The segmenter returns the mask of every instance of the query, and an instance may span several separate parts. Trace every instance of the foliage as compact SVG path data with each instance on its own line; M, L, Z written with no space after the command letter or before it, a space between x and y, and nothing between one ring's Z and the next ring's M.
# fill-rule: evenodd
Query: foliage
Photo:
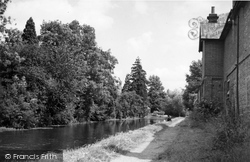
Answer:
M164 109L163 106L166 101L166 93L164 92L164 88L161 82L159 77L154 75L153 75L149 77L149 81L148 86L149 86L148 97L149 105L151 109L151 113L155 111L159 111Z
M139 57L138 57L133 65L131 69L131 73L126 75L124 86L123 86L121 95L118 98L116 104L117 107L116 112L118 118L137 117L143 117L148 114L147 99L147 84L146 73L142 68L142 66Z
M0 31L1 35L0 36L1 40L0 38L1 41L4 40L5 36L6 37L5 33L6 27L7 24L10 23L10 18L8 18L5 16L4 15L5 12L7 8L7 4L8 4L10 0L2 0L4 1L0 1L0 7L1 5L0 10Z
M164 103L164 108L165 114L167 114L173 116L185 116L184 108L183 105L182 100L182 96L183 92L177 90L171 91L168 90L167 93L167 97L165 105Z
M146 101L147 99L147 82L148 82L146 78L146 73L143 69L140 60L140 58L138 57L133 65L131 69L131 79L130 77L131 83L129 89L129 91L135 91L136 93L137 94L143 98L143 101Z
M27 41L27 43L33 43L37 42L37 37L35 29L35 24L31 16L28 21L26 23L25 29L23 31L22 37L23 41Z
M202 121L205 122L209 121L211 118L216 116L221 112L223 108L222 109L222 104L220 102L213 100L215 101L211 101L203 100L196 104L195 107L191 116L193 120L197 121L198 122Z
M0 126L20 128L25 128L55 124L67 124L73 121L104 120L110 118L115 118L115 111L116 101L119 91L119 81L113 75L113 71L117 62L116 58L112 56L110 50L104 51L98 47L95 41L95 29L87 25L81 25L75 20L68 24L64 24L58 21L43 22L41 26L41 34L39 37L39 44L36 40L35 25L31 17L27 22L23 33L15 29L6 29L3 22L1 26L5 29L1 32L7 34L5 41L0 47L0 110Z
M41 26L40 35L36 36L35 24L32 18L27 21L25 28L22 32L16 29L7 29L7 24L11 23L10 18L6 18L3 14L7 6L8 0L0 2L2 6L0 14L0 31L1 35L0 52L0 126L19 128L26 128L59 124L67 124L73 122L91 121L89 120L99 121L113 118L144 117L148 112L148 103L155 109L169 110L170 115L181 115L182 111L179 95L171 98L165 92L160 80L157 76L150 77L149 92L149 103L148 98L146 73L143 69L139 58L137 58L131 69L131 73L127 75L125 83L120 95L120 82L114 75L114 70L115 66L118 62L116 58L112 55L110 50L104 51L97 45L95 33L95 29L88 25L82 25L76 20L66 24L59 21L54 21L44 22Z
M127 92L131 89L131 75L129 74L127 74L125 80L125 82L122 89L122 93Z
M137 94L136 95L135 91L131 91L129 92L125 92L120 95L118 99L119 107L120 107L119 112L122 116L120 116L120 118L135 117L144 117L146 114L146 109L147 111L145 104L144 106L143 98Z
M187 84L184 91L182 98L183 98L183 103L186 109L192 110L194 107L194 102L197 97L197 93L198 93L201 82L202 76L202 64L201 60L197 60L199 61L193 61L189 67L190 75L187 74L186 76L186 80Z
M224 152L227 152L234 147L241 145L242 145L245 140L247 134L247 128L246 126L241 119L242 118L237 118L229 116L222 116L224 117L220 117L220 119L217 119L218 123L220 123L216 131L216 135L214 138L213 142L213 146L215 150L220 150Z

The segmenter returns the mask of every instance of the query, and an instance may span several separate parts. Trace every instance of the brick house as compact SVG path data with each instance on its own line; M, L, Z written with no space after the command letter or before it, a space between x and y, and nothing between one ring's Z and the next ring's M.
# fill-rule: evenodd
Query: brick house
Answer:
M199 97L209 100L217 100L223 103L226 108L226 112L232 111L233 113L240 114L250 112L250 40L250 2L246 1L232 1L232 9L226 17L225 22L218 22L219 17L214 12L214 7L212 7L211 14L207 17L208 21L203 23L200 28L199 48L199 52L202 52L202 83L200 88Z

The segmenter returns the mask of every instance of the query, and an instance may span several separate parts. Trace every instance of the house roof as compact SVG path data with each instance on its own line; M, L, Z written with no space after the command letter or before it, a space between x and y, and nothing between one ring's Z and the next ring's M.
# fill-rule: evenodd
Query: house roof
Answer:
M208 20L202 21L200 25L200 29L199 46L199 52L203 51L202 40L213 39L220 39L221 34L225 25L227 18L229 14L230 13L223 13L225 14L220 14L218 19L217 22L218 23L209 23Z
M240 9L243 6L248 2L244 1L234 1L233 6L229 13L220 15L219 16L218 23L219 21L220 25L214 25L215 27L214 29L212 24L210 26L208 22L201 24L200 29L199 46L199 50L197 51L201 52L203 49L202 41L204 40L211 39L219 39L224 40L226 37L231 28L232 24L233 24L236 17L237 16ZM220 17L223 17L221 20Z
M220 37L221 40L222 38L222 40L226 38L227 35L231 28L232 24L234 24L234 21L236 17L237 16L239 11L241 7L245 5L248 2L244 1L234 1L233 6L233 10L232 8L226 21L226 22L225 26Z

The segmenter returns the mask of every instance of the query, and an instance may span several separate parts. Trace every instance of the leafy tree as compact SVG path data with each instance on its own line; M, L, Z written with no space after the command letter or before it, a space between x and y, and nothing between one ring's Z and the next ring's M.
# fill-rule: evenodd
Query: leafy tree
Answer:
M26 128L38 126L44 126L52 124L66 124L73 121L96 120L104 120L111 117L115 118L118 111L116 108L120 85L119 80L113 76L113 71L118 60L111 54L110 50L104 51L98 47L95 41L95 29L87 25L80 25L78 21L73 21L68 24L64 24L58 21L44 22L41 27L41 34L39 37L40 44L33 43L36 38L32 17L27 23L23 34L19 31L15 29L6 29L4 21L2 21L1 28L6 42L0 44L0 126L4 126L20 128ZM135 106L134 106L135 114L143 113ZM136 102L140 103L140 98L135 97Z
M122 93L116 102L117 109L116 110L117 116L118 118L135 117L143 117L146 115L147 111L147 86L146 73L142 68L139 57L137 58L131 69L131 74L127 74L125 80L124 87L123 85Z
M125 82L122 89L122 93L127 92L129 91L131 84L131 80L130 82L131 78L130 74L127 74L125 80Z
M163 107L166 97L166 93L164 92L164 88L161 82L159 77L154 75L153 75L149 77L149 84L148 99L150 104L151 112L158 111L162 110L163 109L162 105Z
M25 29L23 31L22 37L24 41L27 41L29 43L35 43L37 41L37 37L35 28L35 24L31 16L27 21L25 27Z
M187 74L186 76L186 80L187 84L184 91L182 98L183 98L183 103L186 109L188 109L192 110L194 106L193 104L195 99L195 97L197 94L198 93L201 82L202 76L202 64L201 60L197 60L199 61L194 61L191 63L189 71L190 71L190 75Z
M49 55L46 56L52 60L47 64L48 70L59 83L65 85L61 87L71 87L71 92L77 96L77 100L74 101L76 105L75 117L79 120L83 119L90 120L104 120L111 114L115 103L114 101L117 96L117 88L116 84L117 80L113 76L113 70L117 62L116 58L111 55L110 51L104 51L97 47L96 46L94 29L92 27L85 25L81 26L77 21L74 21L69 24L63 24L57 21L49 22L42 25L41 35L42 45L48 49L47 53L54 51ZM65 94L70 94L66 89Z
M118 99L121 115L123 118L132 117L144 117L146 112L145 111L144 105L143 98L135 93L135 91L129 91L131 92L126 92L122 93L120 97Z
M25 77L21 74L22 68L22 63L26 59L19 54L23 46L21 39L21 32L16 29L7 29L6 25L11 22L10 18L6 18L3 14L5 11L7 6L8 0L0 1L1 9L0 13L1 25L0 23L1 41L5 41L0 43L0 54L1 52L0 59L0 126L14 127L17 128L26 128L33 127L37 123L35 115L36 110L36 106L31 101L32 94L27 91L27 81Z
M0 1L0 7L1 5L0 11L0 15L3 15L6 10L7 6L7 3L10 1L8 0L3 0L5 1Z
M183 102L182 104L182 99L183 91L175 90L173 91L167 90L167 95L166 95L167 97L165 101L167 101L163 103L165 114L167 114L173 116L185 116Z
M7 8L7 4L8 4L10 0L2 0L4 1L0 1L0 42L5 41L6 36L7 36L5 32L6 28L6 25L10 23L11 21L10 17L7 18L4 14Z
M147 99L147 82L148 82L146 78L146 73L143 69L140 60L140 58L138 57L133 65L131 69L131 85L129 90L131 91L135 91L136 93L137 94L142 97L145 102Z

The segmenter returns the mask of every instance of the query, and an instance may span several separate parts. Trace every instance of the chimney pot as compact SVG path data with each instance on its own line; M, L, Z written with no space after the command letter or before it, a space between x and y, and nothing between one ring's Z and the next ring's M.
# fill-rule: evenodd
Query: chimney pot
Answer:
M215 12L215 7L213 5L211 8L211 13L214 14Z
M215 12L215 8L213 5L211 8L211 12L207 18L209 21L209 23L217 23L218 18L219 18L217 14Z

